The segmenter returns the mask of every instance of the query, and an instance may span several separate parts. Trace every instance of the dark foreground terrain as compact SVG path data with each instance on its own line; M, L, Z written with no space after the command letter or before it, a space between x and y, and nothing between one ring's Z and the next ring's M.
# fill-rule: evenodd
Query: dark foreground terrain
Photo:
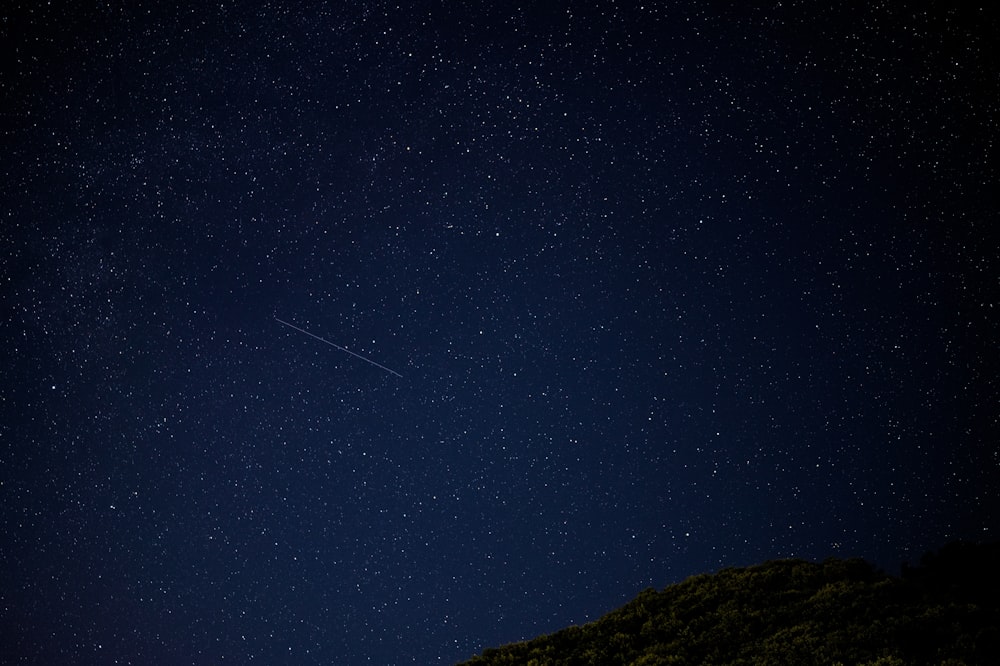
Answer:
M888 576L865 561L830 559L820 564L797 560L770 561L761 565L696 576L660 591L645 590L635 600L595 621L523 642L486 650L465 664L611 665L708 664L825 664L888 666L916 664L949 665L1000 664L1000 544L980 545L957 543L924 557L918 567L903 566L902 577Z

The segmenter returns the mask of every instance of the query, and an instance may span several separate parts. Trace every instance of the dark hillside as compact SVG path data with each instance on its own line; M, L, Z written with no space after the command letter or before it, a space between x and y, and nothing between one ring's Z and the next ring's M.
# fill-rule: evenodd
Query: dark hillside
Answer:
M773 561L747 568L727 569L711 575L696 576L660 591L648 589L628 604L585 626L575 626L528 641L489 650L465 663L479 666L489 664L643 665L664 664L867 664L883 666L910 664L1000 664L1000 610L997 565L1000 561L999 545L952 544L936 554L925 556L917 568L904 567L903 577L891 577L862 560L828 560L820 564L797 560Z

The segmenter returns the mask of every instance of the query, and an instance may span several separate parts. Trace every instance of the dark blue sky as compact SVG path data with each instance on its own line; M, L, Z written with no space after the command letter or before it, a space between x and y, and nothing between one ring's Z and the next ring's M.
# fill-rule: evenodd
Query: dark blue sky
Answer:
M663 587L693 574L783 557L863 556L890 570L954 539L998 539L997 192L998 86L995 19L976 9L845 8L793 1L755 10L725 3L656 3L643 9L607 3L545 3L545 10L430 2L350 5L104 3L99 9L14 2L1 9L0 229L4 350L0 390L0 660L11 663L260 664L454 663L489 647L594 619L650 586ZM397 376L276 321L276 317L394 371Z

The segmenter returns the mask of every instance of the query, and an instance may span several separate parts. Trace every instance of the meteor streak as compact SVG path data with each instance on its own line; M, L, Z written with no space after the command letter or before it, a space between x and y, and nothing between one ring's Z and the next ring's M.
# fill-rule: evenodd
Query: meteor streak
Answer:
M385 371L398 377L402 378L402 375L374 361L343 347L285 321L274 316L275 320L284 325L296 330L335 348L358 358Z

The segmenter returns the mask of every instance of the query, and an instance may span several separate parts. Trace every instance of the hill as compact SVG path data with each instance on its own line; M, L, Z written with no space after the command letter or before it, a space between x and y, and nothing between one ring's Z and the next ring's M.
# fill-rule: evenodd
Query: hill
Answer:
M523 642L490 649L464 663L477 666L508 664L648 666L666 664L758 665L831 664L878 666L1000 664L1000 544L980 545L957 543L924 557L917 568L904 567L902 577L891 577L861 559L829 559L820 564L797 560L782 560L696 576L660 591L649 589L624 606L595 621Z

